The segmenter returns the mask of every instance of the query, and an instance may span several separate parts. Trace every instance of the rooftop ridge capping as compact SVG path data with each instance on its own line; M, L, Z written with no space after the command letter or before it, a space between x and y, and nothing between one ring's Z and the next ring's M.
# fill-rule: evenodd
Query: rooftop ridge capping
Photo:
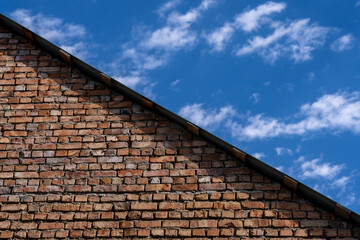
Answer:
M193 134L202 137L240 161L257 171L263 174L271 179L284 185L291 191L295 192L326 210L333 213L340 218L360 226L360 215L348 209L343 206L311 188L252 156L194 124L156 103L150 100L142 95L91 66L28 29L0 13L0 23L17 34L26 38L37 46L49 53L55 57L62 60L66 63L77 68L85 74L93 79L106 85L112 90L126 96L138 104L149 110L159 113L173 121L188 130Z

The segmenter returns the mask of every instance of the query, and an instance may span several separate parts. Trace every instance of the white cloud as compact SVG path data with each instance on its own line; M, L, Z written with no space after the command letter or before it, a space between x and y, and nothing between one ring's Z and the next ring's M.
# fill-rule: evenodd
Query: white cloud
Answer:
M278 13L285 9L286 5L287 4L281 3L267 2L267 3L260 5L256 8L242 13L237 15L232 22L227 22L221 27L215 30L209 34L205 36L208 42L212 47L214 51L222 51L225 47L225 46L231 39L233 35L236 30L241 29L246 32L250 32L255 30L259 28L262 24L268 21L266 17L273 13Z
M138 49L134 47L126 48L125 46L122 54L122 58L125 59L130 59L132 63L129 63L128 68L132 68L136 70L136 71L151 70L155 69L165 64L166 63L169 56L167 54L163 54L158 56L154 54L149 54Z
M167 64L173 55L177 52L184 49L187 50L196 44L198 37L196 32L191 29L192 25L197 22L205 10L214 5L215 1L209 0L204 0L196 7L191 9L183 14L178 13L174 8L181 2L174 0L165 3L156 12L162 17L166 17L165 25L152 31L146 30L144 27L140 30L136 31L132 40L122 45L122 51L119 58L108 64L107 67L110 71L112 76L132 88L136 88L147 96L154 99L155 95L152 90L156 83L147 78L147 73L152 70L159 68Z
M174 27L166 26L162 28L155 31L151 34L150 38L143 41L143 46L150 49L161 48L168 51L175 51L185 47L191 47L196 41L196 37L195 33L191 31L186 27Z
M64 22L62 19L50 16L47 16L41 13L33 14L30 10L26 9L18 9L10 13L10 16L16 21L50 41L55 43L59 45L66 50L77 57L81 58L85 58L90 56L89 51L89 47L85 40L86 34L86 30L84 26L78 24L68 23Z
M177 51L183 48L187 48L192 46L196 43L197 37L195 32L190 30L191 24L195 23L201 16L202 12L206 10L210 7L215 4L215 1L209 0L203 0L199 6L190 10L184 14L181 14L175 11L171 12L167 18L167 22L165 26L156 30L149 34L149 37L145 38L141 43L142 46L148 49L163 49L167 51Z
M130 88L134 88L138 85L144 80L141 76L131 75L125 76L117 75L113 77L113 78L117 80L123 84Z
M263 159L265 156L265 154L261 152L256 152L258 153L254 153L253 156L258 159Z
M65 44L60 45L60 49L61 48L75 56L81 59L86 59L90 57L90 56L95 56L89 52L89 47L86 43L82 42L78 42L78 43L71 44L67 45L68 44L64 45Z
M304 156L300 156L297 160L294 161L294 165L291 170L294 175L300 179L314 183L315 181L314 189L329 197L336 196L336 200L342 204L346 206L354 203L356 199L356 194L354 193L353 186L355 182L354 173L344 173L345 168L345 164L335 164L328 162L323 162L320 158L316 158L311 160L306 160Z
M276 147L275 150L278 156L285 155L285 154L290 155L292 155L292 150L288 148L280 147Z
M285 3L284 3L267 2L267 3L260 5L255 9L245 12L239 15L235 18L235 25L241 27L243 31L249 32L257 29L261 23L261 22L267 20L263 17L265 17L273 13L278 13L285 9L286 5Z
M187 119L188 119L198 125L205 128L215 128L219 126L219 124L224 122L236 114L236 112L233 108L232 106L228 106L222 107L219 109L207 109L203 108L203 104L194 104L190 105L187 105L181 108L178 114Z
M179 79L174 81L170 84L172 86L170 87L174 87L173 88L177 86L179 84L180 80Z
M344 176L340 178L335 180L333 183L337 188L346 188L350 181L350 177L348 176Z
M258 103L260 100L260 94L258 93L253 93L249 98L249 100L253 102L254 103Z
M292 59L296 62L301 62L309 60L312 58L312 53L316 48L321 46L324 44L327 34L330 30L329 28L323 27L313 23L310 25L310 19L303 19L299 20L295 20L289 24L285 24L280 22L272 22L273 33L265 37L257 36L247 41L249 42L236 51L236 56L242 56L256 53L263 57L267 62L274 62L280 57L288 57Z
M170 83L170 88L175 91L179 91L178 84L182 81L178 79Z
M309 161L302 159L299 160L300 164L300 172L299 177L303 179L318 178L332 179L336 177L344 168L344 164L339 165L335 165L328 162L322 163L321 163L321 159L317 158Z
M225 48L225 44L230 41L231 38L234 32L234 27L229 23L225 23L225 25L209 34L205 36L205 37L210 45L212 45L213 51L221 51Z
M343 131L349 131L360 135L360 92L354 92L350 93L346 92L339 92L334 94L328 94L323 96L313 103L308 103L301 106L300 112L294 115L291 119L302 118L301 120L290 122L286 122L280 119L264 116L264 114L260 114L248 117L247 124L240 124L232 120L228 125L231 129L232 135L240 140L248 140L269 138L282 136L297 135L302 135L321 130L332 130L336 132Z
M315 73L314 72L310 72L306 75L305 79L306 81L311 82L315 79Z
M358 1L355 3L355 7L356 7L360 6L360 1Z
M336 52L340 52L351 49L353 46L353 42L355 38L354 38L352 34L346 34L348 35L344 35L333 42L330 47L332 51Z
M166 2L157 9L156 11L162 18L166 12L174 8L178 5L180 4L181 0L169 0L171 1Z
M276 168L276 169L282 172L284 171L284 167L283 166L279 166L274 168Z

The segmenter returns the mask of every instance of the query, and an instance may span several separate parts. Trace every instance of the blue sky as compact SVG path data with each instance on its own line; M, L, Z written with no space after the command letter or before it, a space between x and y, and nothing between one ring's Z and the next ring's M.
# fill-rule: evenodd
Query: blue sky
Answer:
M360 1L344 0L262 1L209 0L131 1L44 1L20 0L16 1L0 0L0 11L104 72L164 106L273 166L359 213L360 209L360 102Z

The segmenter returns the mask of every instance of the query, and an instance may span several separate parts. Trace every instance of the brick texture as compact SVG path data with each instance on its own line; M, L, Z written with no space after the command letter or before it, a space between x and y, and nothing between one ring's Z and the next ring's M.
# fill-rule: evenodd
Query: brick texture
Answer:
M163 117L145 109L123 96L112 92L105 86L88 78L75 69L41 51L32 44L0 27L0 238L6 239L53 238L109 238L130 239L145 238L162 239L166 238L181 239L360 239L360 229L315 206L310 202L289 191L285 187L262 176L207 142L197 137Z

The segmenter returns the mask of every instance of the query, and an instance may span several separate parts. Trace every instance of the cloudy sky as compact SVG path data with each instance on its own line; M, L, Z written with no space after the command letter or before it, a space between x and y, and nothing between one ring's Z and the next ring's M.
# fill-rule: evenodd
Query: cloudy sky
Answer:
M92 1L46 1L20 0L16 1L0 0L0 12L17 21L97 68L164 106L273 166L359 213L360 209L360 11L360 1L352 0L257 1L243 0L206 0L186 1L182 0Z

